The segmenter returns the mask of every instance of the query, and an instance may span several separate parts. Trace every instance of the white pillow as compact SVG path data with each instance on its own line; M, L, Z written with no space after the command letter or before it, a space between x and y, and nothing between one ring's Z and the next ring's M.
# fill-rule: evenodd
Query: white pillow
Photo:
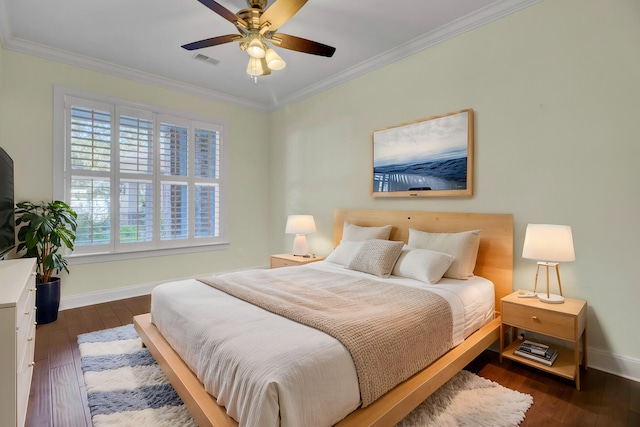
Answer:
M480 238L480 230L474 230L457 233L432 233L415 230L410 228L409 233L408 246L420 249L427 249L448 254L455 258L443 276L455 279L467 279L472 276L476 261Z
M362 241L372 239L377 239L388 240L391 232L392 226L390 225L375 227L366 227L354 225L345 221L343 228L342 241L348 240L349 241Z
M410 278L429 284L435 284L441 279L453 261L454 257L445 253L424 249L416 249L405 245L393 269L392 275Z
M345 266L348 266L351 261L355 255L360 249L362 245L362 242L356 241L343 241L324 259L327 261Z
M355 270L375 275L381 277L389 277L405 243L379 239L371 239L363 242L361 247L348 265L349 269Z

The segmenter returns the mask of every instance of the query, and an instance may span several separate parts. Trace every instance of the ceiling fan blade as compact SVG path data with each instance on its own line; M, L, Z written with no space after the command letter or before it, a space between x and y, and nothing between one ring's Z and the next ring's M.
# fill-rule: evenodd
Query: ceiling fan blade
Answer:
M260 17L260 26L267 22L270 24L269 31L274 31L276 30L285 23L294 15L306 4L307 0L277 0L269 7L268 7Z
M272 39L277 46L287 49L321 56L332 57L335 52L336 48L323 44L302 38L285 34L278 33L271 37Z
M241 36L233 34L229 34L227 35L219 36L198 41L183 45L181 47L187 50L195 50L199 49L218 45L226 43L231 42L241 37Z
M213 0L198 0L199 2L207 7L222 17L235 25L237 21L239 23L244 27L248 24L241 18L220 4Z

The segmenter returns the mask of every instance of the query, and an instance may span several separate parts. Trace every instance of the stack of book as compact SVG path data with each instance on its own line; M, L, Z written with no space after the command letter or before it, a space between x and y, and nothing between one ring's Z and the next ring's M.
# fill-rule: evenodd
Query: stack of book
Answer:
M558 355L558 351L557 350L546 345L534 342L525 339L513 353L517 355L543 364L551 367Z

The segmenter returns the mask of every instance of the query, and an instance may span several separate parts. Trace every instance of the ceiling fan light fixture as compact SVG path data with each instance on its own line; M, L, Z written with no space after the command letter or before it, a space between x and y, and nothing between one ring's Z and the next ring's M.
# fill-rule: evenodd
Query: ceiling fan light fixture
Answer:
M281 70L286 67L286 63L277 53L274 49L267 47L265 57L268 67L272 70Z
M246 72L251 76L254 77L260 76L265 74L265 71L263 67L262 60L259 58L250 57Z
M189 51L211 47L233 42L237 42L241 51L246 51L250 57L247 72L257 84L257 77L271 74L271 70L283 70L286 66L285 61L271 48L271 44L281 48L319 56L330 57L335 53L336 48L303 38L276 32L309 0L246 0L249 7L234 13L214 0L197 0L203 5L226 20L234 24L239 33L213 37L182 45L183 48ZM269 1L271 6L267 7Z
M266 50L265 46L259 37L254 37L249 43L247 47L247 53L253 58L264 58L266 54Z

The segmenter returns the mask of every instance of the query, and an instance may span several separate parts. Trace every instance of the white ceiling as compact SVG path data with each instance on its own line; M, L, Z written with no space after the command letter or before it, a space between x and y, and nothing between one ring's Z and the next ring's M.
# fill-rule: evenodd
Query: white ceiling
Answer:
M188 52L180 47L184 44L215 36L238 33L232 24L195 0L0 0L0 40L5 48L43 57L107 73L189 92L256 109L271 110L297 101L452 37L524 8L541 0L309 0L303 8L280 28L280 32L312 40L335 47L336 51L332 59L283 49L276 49L288 65L285 69L260 78L255 85L245 71L249 57L233 43ZM246 0L216 0L234 13L247 7ZM219 61L216 65L193 59L199 53Z

